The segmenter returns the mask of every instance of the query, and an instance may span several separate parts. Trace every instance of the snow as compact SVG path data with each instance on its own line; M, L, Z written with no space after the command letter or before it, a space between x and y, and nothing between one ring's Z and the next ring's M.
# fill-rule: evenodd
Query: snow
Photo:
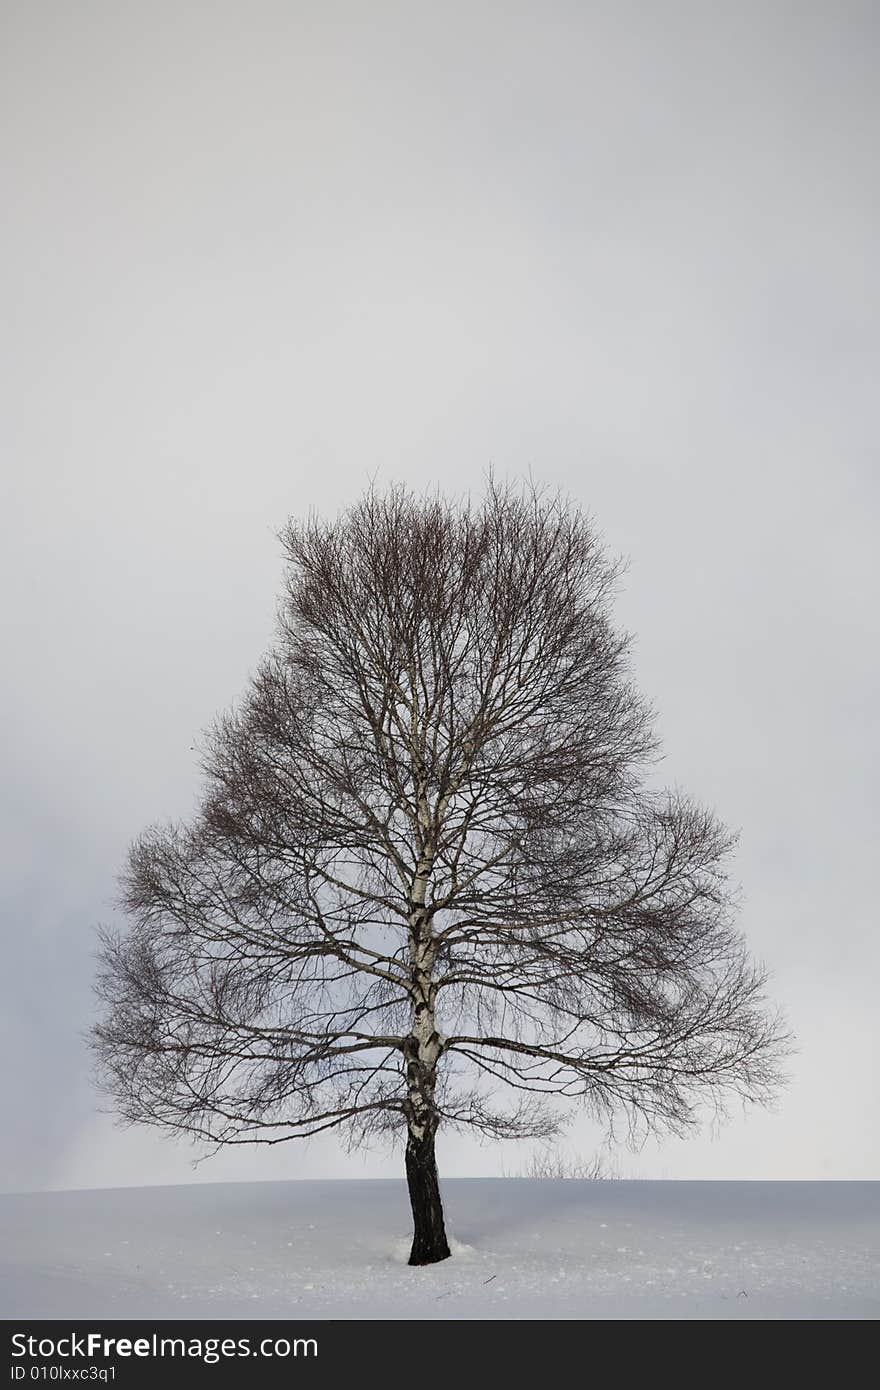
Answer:
M409 1216L404 1182L375 1180L208 1184L0 1196L0 1316L7 1318L519 1318L871 1318L880 1315L880 1183L739 1183L506 1179L452 1179L442 1187L454 1256L438 1266L412 1270L406 1265Z

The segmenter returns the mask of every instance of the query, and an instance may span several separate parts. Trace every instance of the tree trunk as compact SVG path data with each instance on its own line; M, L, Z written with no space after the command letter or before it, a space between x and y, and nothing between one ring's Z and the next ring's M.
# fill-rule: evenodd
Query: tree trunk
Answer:
M436 1162L433 1132L428 1129L421 1135L409 1133L405 1156L407 1180L414 1224L414 1235L409 1261L409 1265L424 1265L438 1262L450 1257L450 1251L446 1235Z

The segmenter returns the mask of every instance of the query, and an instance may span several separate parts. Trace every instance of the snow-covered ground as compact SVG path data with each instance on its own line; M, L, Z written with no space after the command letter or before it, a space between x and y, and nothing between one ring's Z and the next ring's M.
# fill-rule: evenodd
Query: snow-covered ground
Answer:
M176 1186L0 1196L0 1317L421 1318L865 1318L880 1315L880 1183L753 1183L475 1179L447 1181L444 1196L455 1255L441 1265L417 1270L406 1266L408 1212L405 1185L394 1181L329 1181Z

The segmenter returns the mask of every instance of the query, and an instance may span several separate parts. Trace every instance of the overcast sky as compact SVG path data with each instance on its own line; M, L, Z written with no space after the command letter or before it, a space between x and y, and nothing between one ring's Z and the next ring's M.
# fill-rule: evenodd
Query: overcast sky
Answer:
M476 490L486 468L563 487L593 513L612 550L630 557L617 614L636 635L635 676L658 710L666 774L741 830L742 925L799 1037L792 1082L777 1111L618 1158L632 1177L877 1178L880 1153L877 1002L878 691L878 17L874 3L507 2L233 3L3 1L0 90L3 172L2 651L2 1114L0 1185L9 1189L261 1177L400 1173L401 1155L349 1156L331 1141L225 1154L192 1171L190 1150L143 1131L120 1132L97 1113L82 1034L90 1023L95 924L112 921L115 880L127 844L148 822L188 813L199 788L193 743L214 714L241 693L269 638L282 570L276 533L288 515L350 502L371 478ZM517 1152L441 1136L438 1158L446 1175L516 1170ZM598 1132L577 1122L568 1149L593 1152Z

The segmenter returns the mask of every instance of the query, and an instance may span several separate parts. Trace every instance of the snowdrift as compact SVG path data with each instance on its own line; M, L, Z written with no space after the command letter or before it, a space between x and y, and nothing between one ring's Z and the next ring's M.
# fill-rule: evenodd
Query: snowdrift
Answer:
M287 1318L402 1319L779 1318L865 1318L880 1315L880 1183L763 1183L462 1179L444 1183L444 1200L455 1253L448 1262L421 1270L407 1267L409 1216L404 1182L371 1180L212 1184L0 1196L0 1316L30 1318Z

